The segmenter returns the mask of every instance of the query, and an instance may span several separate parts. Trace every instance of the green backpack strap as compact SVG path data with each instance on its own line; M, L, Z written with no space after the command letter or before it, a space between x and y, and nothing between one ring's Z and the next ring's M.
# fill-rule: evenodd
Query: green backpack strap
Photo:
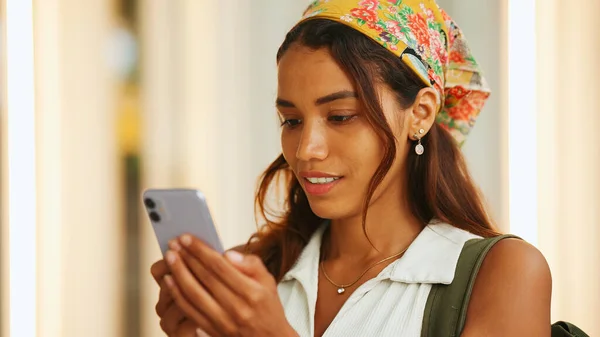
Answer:
M441 284L433 284L425 307L421 337L428 337L459 336L464 326L469 302L474 284L479 270L489 250L498 242L507 238L520 238L510 234L506 234L490 238L480 239L472 239L466 242L458 260L454 278L451 284L447 285Z
M558 321L551 326L551 337L589 337L588 335L575 325L568 322Z
M458 260L455 276L452 283L448 285L440 284L433 284L425 306L421 337L427 337L460 336L465 324L469 302L478 272L489 250L498 242L507 238L520 238L510 234L490 238L469 240L465 244ZM586 333L572 323L560 321L551 325L551 337L589 337Z

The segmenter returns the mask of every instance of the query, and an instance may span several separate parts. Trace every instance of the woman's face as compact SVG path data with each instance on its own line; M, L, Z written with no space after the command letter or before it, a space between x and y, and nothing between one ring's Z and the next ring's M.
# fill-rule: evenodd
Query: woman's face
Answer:
M330 219L341 219L360 215L370 181L384 156L384 145L367 120L363 106L357 96L353 82L334 60L327 49L312 50L301 45L294 45L282 57L278 66L278 90L277 107L282 123L281 139L283 154L306 193L313 212L320 217ZM404 113L391 91L383 83L375 86L385 115L398 141L396 158L386 177L374 193L371 203L384 202L392 208L402 201L404 169L409 142Z

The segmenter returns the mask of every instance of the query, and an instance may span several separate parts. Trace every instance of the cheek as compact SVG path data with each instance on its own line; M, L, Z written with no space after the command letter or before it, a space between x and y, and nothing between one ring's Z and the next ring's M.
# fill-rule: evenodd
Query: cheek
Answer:
M339 140L336 152L345 154L343 156L351 167L361 176L361 180L369 180L375 172L383 157L384 150L383 143L375 132L370 127L366 127L352 135Z
M294 168L293 164L296 160L296 155L298 144L298 138L295 133L288 130L282 129L280 138L281 142L282 152L284 157L289 165Z
M406 119L406 113L398 110L400 109L394 104L390 104L387 108L386 118L394 136L395 140L396 151L394 165L393 163L392 168L395 168L399 162L403 162L405 157L407 153L407 146L410 142L408 140L411 135L409 135L408 122ZM400 111L395 113L391 113L388 111Z
M357 162L356 167L360 167L360 176L361 184L367 184L371 179L384 158L386 143L372 129L367 132L365 131L353 137L348 147L353 148L356 155ZM385 189L390 182L395 181L401 176L402 167L404 166L407 152L406 132L403 121L395 116L386 116L395 138L396 151L392 165L387 173L378 190Z

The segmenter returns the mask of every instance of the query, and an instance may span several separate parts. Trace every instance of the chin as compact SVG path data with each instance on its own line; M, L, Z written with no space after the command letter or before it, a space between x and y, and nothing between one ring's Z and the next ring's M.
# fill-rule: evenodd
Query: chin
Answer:
M318 198L314 198L308 197L309 204L313 213L319 217L325 219L340 219L349 217L353 213L349 202L345 202L341 200L323 200L325 199L318 200Z

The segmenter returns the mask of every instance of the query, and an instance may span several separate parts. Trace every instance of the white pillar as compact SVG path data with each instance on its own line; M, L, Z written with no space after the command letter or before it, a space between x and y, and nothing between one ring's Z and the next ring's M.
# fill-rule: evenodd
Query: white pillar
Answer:
M8 320L2 323L8 324L8 334L13 336L34 337L36 332L36 217L36 158L35 133L36 123L35 118L34 75L33 10L31 1L23 1L7 0L6 5L6 97L7 117L6 140L7 179L3 183L7 185L6 203L7 207L2 210L8 214L7 230L8 250L8 273L2 279L8 279L9 297L4 299L9 305Z
M114 93L115 82L110 76L106 55L111 27L111 3L103 0L82 1L76 0L65 0L61 2L62 25L63 75L62 79L63 115L62 149L63 153L63 210L65 267L64 298L64 336L118 336L121 331L120 312L120 286L124 272L121 267L123 258L122 239L118 197L117 156Z
M508 188L509 186L510 231L532 244L537 246L538 239L537 196L537 135L538 124L536 120L536 95L537 91L536 70L536 21L535 0L509 0L508 9L508 74L509 78L508 113L509 126L508 131L508 141L509 155L508 159L509 173Z
M66 276L63 271L65 255L62 249L63 239L63 194L62 159L63 152L61 148L62 118L62 89L60 83L62 65L60 45L60 31L59 0L35 1L36 10L34 19L35 37L35 46L38 53L36 68L37 106L36 116L38 123L37 134L38 160L38 244L38 336L43 332L49 336L63 336L63 324L62 313L64 291L63 283Z
M124 274L122 267L123 254L119 202L114 93L115 84L110 75L107 57L111 27L111 3L101 0L84 1L70 0L37 0L35 4L37 96L40 100L36 110L39 123L37 133L39 148L38 185L40 192L38 199L40 215L38 224L39 240L38 269L39 335L54 337L103 336L119 336L122 330L121 317L121 287Z
M600 75L600 69L596 57L600 47L599 22L595 16L600 10L600 3L595 0L582 0L575 6L565 6L562 2L555 0L537 4L538 22L538 83L540 83L538 95L538 154L540 247L548 259L553 273L553 320L569 320L581 326L591 337L600 334L596 321L596 313L600 311L600 267L600 250L598 246L600 231L598 224L600 197L600 151L598 146L600 139L597 128L600 123L600 116L597 111L598 86L597 79Z
M179 52L177 48L178 31L177 26L181 19L176 16L175 5L178 1L167 0L141 1L139 8L141 47L140 53L142 65L141 88L142 119L141 136L142 187L165 188L173 187L175 180L175 122L179 113L176 102L177 93L182 88L177 82L175 57ZM160 252L151 227L143 208L140 228L142 235L140 242L141 252L141 260L140 309L141 335L147 337L163 337L164 333L160 330L159 321L155 311L155 305L158 298L158 288L150 274L150 265L160 258Z
M7 103L6 99L7 95L6 86L7 82L6 73L6 11L5 0L0 1L0 106L0 269L0 336L9 336L9 284L7 275L9 274L8 223L8 215L7 211L8 207L8 124Z

